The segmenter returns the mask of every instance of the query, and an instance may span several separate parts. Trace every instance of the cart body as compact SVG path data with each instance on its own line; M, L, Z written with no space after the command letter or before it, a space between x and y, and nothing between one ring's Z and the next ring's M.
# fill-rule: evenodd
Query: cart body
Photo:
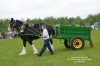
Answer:
M64 43L67 48L71 47L73 49L82 49L84 47L85 43L85 42L83 41L88 40L90 41L90 45L91 45L91 28L87 27L73 26L57 25L56 25L55 29L56 33L56 38L60 39L64 39L65 40ZM69 42L69 46L68 44ZM69 40L69 41L68 42L68 40Z

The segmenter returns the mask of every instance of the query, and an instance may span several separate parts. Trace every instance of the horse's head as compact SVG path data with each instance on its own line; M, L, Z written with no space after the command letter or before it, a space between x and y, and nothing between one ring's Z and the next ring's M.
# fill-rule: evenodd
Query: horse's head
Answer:
M12 30L15 28L16 24L15 20L12 18L11 18L9 26Z
M16 28L17 29L21 27L23 23L23 22L18 20L14 20L12 17L9 25L9 27L13 30Z

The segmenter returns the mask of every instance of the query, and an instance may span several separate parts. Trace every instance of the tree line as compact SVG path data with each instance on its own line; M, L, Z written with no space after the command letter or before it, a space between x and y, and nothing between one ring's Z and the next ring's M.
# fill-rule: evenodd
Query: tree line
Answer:
M75 17L70 17L70 18L66 16L67 17L60 17L56 18L51 16L52 17L47 17L43 19L39 18L32 18L34 19L26 18L28 19L24 22L26 22L31 25L32 24L41 23L45 23L51 25L53 28L54 26L54 25L58 24L67 25L71 25L76 26L74 25L85 26L86 24L90 24L91 25L95 23L96 22L100 22L100 13L93 15L91 14L87 16L87 17L83 19L79 16L78 16L74 18ZM0 32L6 32L10 21L10 19L0 19Z

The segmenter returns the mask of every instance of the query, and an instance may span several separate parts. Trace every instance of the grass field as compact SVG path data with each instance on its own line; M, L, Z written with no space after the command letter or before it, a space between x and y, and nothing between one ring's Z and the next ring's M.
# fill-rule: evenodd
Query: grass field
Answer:
M86 41L86 45L85 45L84 49L76 51L75 50L67 49L65 48L63 44L63 40L61 41L62 43L60 44L60 41L57 39L53 39L54 41L55 51L55 55L49 55L51 54L47 51L44 51L46 52L42 55L44 56L38 57L38 56L33 54L33 51L30 45L28 43L27 46L27 55L25 56L21 56L17 55L21 52L22 48L22 45L23 47L21 39L14 39L0 40L0 66L100 66L100 31L92 31L92 39L94 43L94 48L91 48L89 43L90 42ZM35 40L34 42L35 46L39 49L37 50L41 50L43 44L43 40L41 39L37 40Z

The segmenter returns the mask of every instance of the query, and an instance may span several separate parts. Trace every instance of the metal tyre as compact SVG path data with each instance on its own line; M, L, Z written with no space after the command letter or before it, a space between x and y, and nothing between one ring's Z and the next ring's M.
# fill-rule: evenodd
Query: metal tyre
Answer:
M64 45L66 48L70 48L70 44L69 46L70 41L66 39L64 41Z

